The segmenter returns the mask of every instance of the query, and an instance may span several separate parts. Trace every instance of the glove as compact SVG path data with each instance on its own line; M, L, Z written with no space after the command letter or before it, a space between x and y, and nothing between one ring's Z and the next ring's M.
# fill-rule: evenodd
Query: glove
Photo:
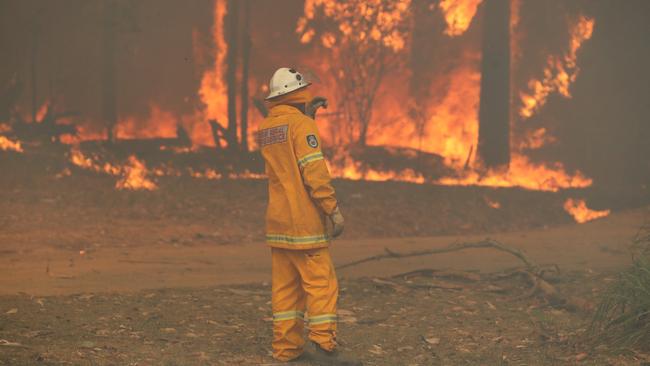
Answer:
M313 119L315 119L316 113L319 107L327 108L328 106L328 102L326 98L322 97L316 96L311 101L306 104L305 109L305 114Z
M332 229L331 236L332 238L336 238L341 235L344 229L344 218L339 209L338 205L334 210L329 216L330 221L331 219L332 225Z

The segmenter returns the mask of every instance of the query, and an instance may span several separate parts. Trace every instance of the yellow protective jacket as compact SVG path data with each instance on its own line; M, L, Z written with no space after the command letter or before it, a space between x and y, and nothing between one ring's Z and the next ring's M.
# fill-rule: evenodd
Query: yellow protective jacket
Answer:
M330 183L331 179L321 149L321 143L315 121L301 113L297 108L283 104L271 108L269 115L260 126L258 134L258 143L266 163L266 173L268 177L269 201L266 217L266 241L270 247L293 249L307 249L327 247L329 243L325 225L326 215L330 215L337 205L334 189Z

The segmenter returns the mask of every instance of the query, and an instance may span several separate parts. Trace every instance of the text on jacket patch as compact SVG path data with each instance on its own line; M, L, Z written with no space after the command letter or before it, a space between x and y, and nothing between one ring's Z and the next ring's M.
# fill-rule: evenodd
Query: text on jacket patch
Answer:
M288 125L281 125L283 126L278 126L261 130L257 134L257 138L259 147L261 148L268 145L285 142L287 141L288 129Z

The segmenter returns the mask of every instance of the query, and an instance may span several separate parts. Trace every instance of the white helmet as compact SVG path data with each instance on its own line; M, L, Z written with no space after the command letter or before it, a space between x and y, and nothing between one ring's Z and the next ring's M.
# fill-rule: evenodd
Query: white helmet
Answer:
M269 86L270 92L266 99L267 100L277 97L302 88L309 86L311 83L306 80L302 74L293 69L283 67L276 70L269 82Z

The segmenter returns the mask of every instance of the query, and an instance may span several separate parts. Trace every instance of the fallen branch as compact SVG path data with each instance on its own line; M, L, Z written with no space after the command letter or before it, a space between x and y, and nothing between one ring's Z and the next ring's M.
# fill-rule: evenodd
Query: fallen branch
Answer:
M540 266L533 262L521 251L488 238L478 242L455 243L446 247L401 253L385 248L384 253L364 258L339 266L338 270L373 261L379 261L385 259L397 259L453 252L466 249L491 248L508 253L516 257L524 264L525 268L513 270L495 277L503 279L516 275L522 275L530 282L531 288L523 295L513 300L519 300L540 294L549 304L571 310L589 310L589 304L577 297L563 295L542 276L551 269L559 273L559 269L556 265L546 266ZM474 274L460 275L455 271L436 273L436 270L425 269L404 273L393 277L404 277L422 275L434 277L438 274L442 277L457 277L470 282L479 280L482 278ZM389 281L374 279L373 282L397 288L402 286ZM456 289L452 286L439 286L435 284L428 287Z
M17 342L7 341L9 340L4 339L0 339L0 346L7 347L12 347L29 348L29 347Z
M408 279L413 277L422 276L428 277L449 278L453 278L460 279L467 282L477 282L481 280L481 276L475 273L465 271L451 270L422 269L417 270L393 275L392 278L401 278Z
M336 269L342 269L361 264L373 261L377 261L385 259L398 258L403 258L428 255L445 253L474 248L492 248L506 252L518 258L524 263L528 270L536 272L538 266L531 261L518 249L508 247L494 240L488 238L479 242L455 243L443 248L430 249L403 253L396 252L384 247L385 253L372 256L358 260L340 266Z

